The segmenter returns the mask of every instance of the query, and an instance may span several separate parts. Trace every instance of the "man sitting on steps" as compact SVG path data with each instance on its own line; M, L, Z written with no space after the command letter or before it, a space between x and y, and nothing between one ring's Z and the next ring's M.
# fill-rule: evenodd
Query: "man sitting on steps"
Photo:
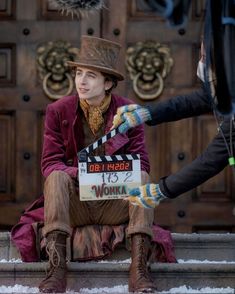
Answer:
M66 239L71 236L71 227L97 224L102 225L117 225L128 222L127 234L131 241L132 262L130 267L129 288L130 292L152 292L156 289L148 273L147 265L153 234L152 230L154 211L135 206L123 200L80 201L79 197L78 182L77 152L90 144L106 133L111 127L113 118L119 106L132 103L131 101L119 96L111 94L112 90L123 77L115 68L120 47L119 45L110 41L94 37L82 36L79 59L68 64L75 69L75 82L77 95L62 98L54 103L48 105L45 119L44 140L42 156L42 172L46 179L44 187L45 202L44 207L44 226L42 232L47 241L46 249L49 256L50 268L45 279L39 284L40 291L45 293L62 292L66 291ZM94 155L129 154L140 154L141 159L142 183L148 182L149 164L144 139L144 127L140 126L123 135L119 135L108 144L104 144L94 151Z

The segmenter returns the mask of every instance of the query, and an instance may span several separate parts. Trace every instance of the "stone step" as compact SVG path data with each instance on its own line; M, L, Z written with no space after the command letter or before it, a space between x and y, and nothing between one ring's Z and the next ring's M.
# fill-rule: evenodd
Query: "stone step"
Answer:
M172 233L173 242L174 242L175 253L177 260L181 259L186 260L196 259L201 261L205 260L218 261L235 261L235 234L186 234ZM123 248L117 249L110 258L112 259L123 260L130 258L130 253Z
M175 252L177 259L182 259L187 260L192 259L203 260L208 259L206 260L221 261L235 261L235 234L216 234L212 233L204 234L181 234L173 233L172 235L174 242Z
M185 260L194 259L200 260L227 261L235 260L235 234L215 234L211 233L205 234L186 234L172 233L172 236L174 243L176 258ZM10 241L10 232L0 232L0 260L3 259L7 260L20 258L19 254L16 249L14 245ZM124 260L130 258L130 255L128 251L124 249L121 245L113 254L109 259L114 260Z
M158 291L167 291L172 288L178 287L185 285L194 289L198 289L207 287L216 288L224 288L228 287L235 288L235 264L208 264L204 263L192 264L165 264L160 263L151 265L151 274L158 288ZM102 288L106 287L111 288L115 286L128 284L129 263L95 262L89 262L85 263L69 263L68 266L69 271L68 276L68 288L75 291L79 291L82 288ZM32 287L37 287L39 283L45 276L45 270L48 263L11 263L0 263L0 281L1 285L10 286L17 284Z
M172 234L175 246L175 250L177 259L192 260L190 259L203 260L210 260L217 261L217 263L202 262L200 263L180 263L174 264L156 263L151 265L152 276L158 288L158 291L166 291L172 288L178 287L185 285L194 289L198 289L206 287L217 288L223 288L228 287L235 288L235 263L225 263L222 261L235 261L234 250L235 246L235 234ZM68 288L77 291L82 288L102 288L107 287L111 288L118 285L127 285L129 272L130 260L130 253L120 246L108 260L100 262L88 262L84 263L72 262L68 263ZM37 287L39 283L44 277L47 263L43 262L33 263L13 262L13 258L18 259L19 255L15 247L11 244L9 232L1 232L0 237L0 275L0 285L13 286L16 284L32 287Z

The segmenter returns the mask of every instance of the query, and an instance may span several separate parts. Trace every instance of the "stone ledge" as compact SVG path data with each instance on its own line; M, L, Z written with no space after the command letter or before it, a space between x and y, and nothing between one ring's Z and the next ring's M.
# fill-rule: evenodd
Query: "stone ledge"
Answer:
M173 239L176 243L187 242L197 242L206 243L206 244L211 242L228 243L235 243L235 234L213 234L215 233L200 234L194 233L190 234L172 233L172 237Z
M151 265L151 274L157 286L159 291L168 290L174 287L178 287L182 285L186 285L193 288L212 287L222 288L225 287L230 287L235 288L235 264L208 264L204 263L192 264L168 264L160 263ZM80 288L92 288L113 287L116 285L127 285L129 272L130 263L103 263L92 262L82 263L75 262L68 264L68 287L78 292ZM19 284L32 287L37 287L40 282L45 276L45 270L47 266L47 263L0 263L0 283L9 286L16 284Z
M193 234L182 234L172 233L172 237L174 242L175 251L177 259L185 259L183 260L191 259L221 261L225 260L226 261L235 260L235 234ZM9 260L14 258L16 259L21 258L17 250L14 245L10 241L10 232L0 232L0 259L4 259ZM118 247L114 252L108 259L109 260L115 259L120 260L124 260L130 258L130 253L122 247Z
M222 272L231 273L235 274L235 264L221 263L153 263L151 266L151 272L168 272L187 273L191 272L200 273L208 272L215 273ZM68 262L68 268L69 272L89 272L87 271L96 272L117 272L121 271L124 272L128 272L129 270L130 263L112 262L92 262ZM36 262L31 263L17 262L13 263L5 262L0 262L0 274L7 271L24 272L22 271L37 272L43 271L47 268L48 262Z

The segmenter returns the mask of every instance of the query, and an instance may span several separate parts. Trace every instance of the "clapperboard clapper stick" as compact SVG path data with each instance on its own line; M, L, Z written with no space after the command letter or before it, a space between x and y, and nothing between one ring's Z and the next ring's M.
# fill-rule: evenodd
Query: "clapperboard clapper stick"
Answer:
M119 133L118 128L115 128L103 136L101 137L96 141L80 151L79 153L78 151L78 158L80 162L86 162L87 160L87 155L109 140L109 139L114 137L115 136Z

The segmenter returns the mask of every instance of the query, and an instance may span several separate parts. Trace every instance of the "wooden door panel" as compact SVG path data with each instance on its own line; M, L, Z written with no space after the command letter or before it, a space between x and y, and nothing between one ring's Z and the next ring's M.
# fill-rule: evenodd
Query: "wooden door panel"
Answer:
M227 167L225 170L220 173L215 177L210 179L204 184L197 188L197 194L200 201L207 201L211 202L216 201L218 202L223 201L232 201L232 189L231 168ZM217 133L216 127L216 122L214 116L204 116L196 120L197 124L196 127L197 127L198 147L197 145L198 153L202 153L202 151L206 149L207 146L213 138Z
M4 0L0 1L0 16L2 20L10 20L15 19L16 9L16 0Z
M13 190L15 178L15 170L13 165L15 161L15 118L14 113L0 113L0 132L1 136L0 145L0 196L0 202L7 201L14 201L14 190Z
M16 47L14 43L0 43L0 85L1 87L8 86L14 86L16 81Z
M38 135L37 130L37 117L35 112L31 111L18 110L16 120L16 140L17 156L16 165L17 169L16 180L16 196L17 194L16 201L28 202L32 199L32 195L37 196L37 185L36 178L38 166L37 157L38 152L36 144Z
M100 37L100 12L92 14L92 18L80 19L62 14L55 8L51 1L45 0L6 0L0 2L0 118L0 159L2 163L0 167L0 229L9 229L17 222L22 212L31 202L42 194L44 180L41 174L40 165L44 116L46 105L54 101L45 95L39 75L37 65L37 51L38 47L51 41L55 42L59 40L70 43L74 47L79 47L81 34L92 34Z

